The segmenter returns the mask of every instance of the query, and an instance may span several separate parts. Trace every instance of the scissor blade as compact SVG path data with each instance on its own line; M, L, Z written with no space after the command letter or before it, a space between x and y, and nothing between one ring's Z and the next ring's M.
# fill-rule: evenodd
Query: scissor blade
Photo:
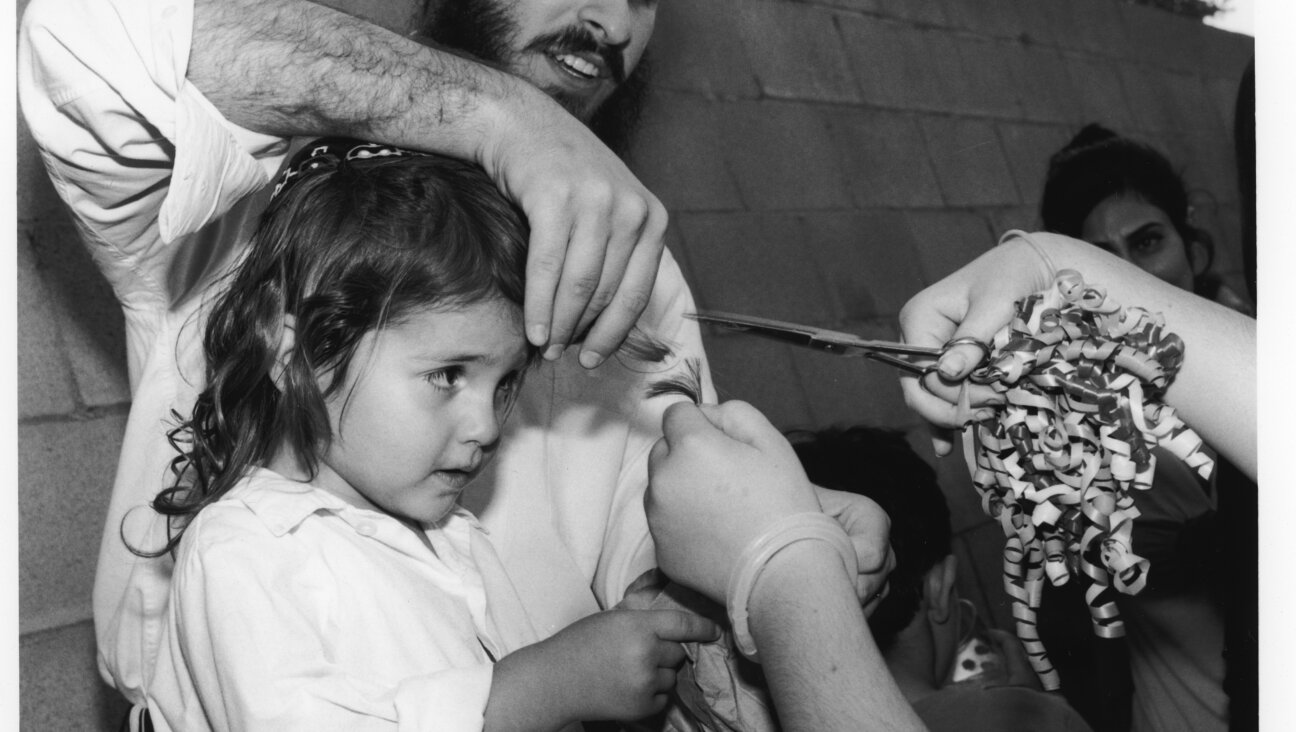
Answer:
M687 316L696 320L735 330L744 331L839 355L859 356L875 350L888 350L889 346L903 344L891 344L887 342L863 339L852 334L784 321L717 311L701 311Z

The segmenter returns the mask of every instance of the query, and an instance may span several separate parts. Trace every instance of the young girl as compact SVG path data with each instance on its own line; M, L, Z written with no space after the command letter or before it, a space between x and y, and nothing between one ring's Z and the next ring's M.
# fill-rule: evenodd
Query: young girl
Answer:
M713 639L715 626L682 612L614 610L590 616L539 642L485 533L457 500L493 454L532 353L522 333L521 309L527 234L524 223L481 170L455 160L344 140L326 140L308 146L285 173L246 254L213 306L204 339L208 383L190 416L172 434L176 482L153 502L174 529L164 550L177 552L170 601L148 707L156 727L179 730L232 729L555 729L583 719L636 719L661 709L683 654L679 641Z

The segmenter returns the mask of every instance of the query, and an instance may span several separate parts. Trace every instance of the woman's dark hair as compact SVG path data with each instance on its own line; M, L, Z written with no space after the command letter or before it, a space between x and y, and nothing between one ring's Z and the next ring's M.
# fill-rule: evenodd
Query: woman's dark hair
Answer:
M1069 143L1050 158L1041 203L1041 219L1045 230L1080 239L1085 220L1098 205L1111 196L1133 195L1164 212L1187 247L1187 254L1195 273L1206 273L1214 255L1213 242L1208 233L1189 223L1189 196L1184 180L1165 155L1150 146L1122 136L1100 125L1091 123L1079 131ZM1202 275L1195 275L1194 290L1202 295ZM1205 253L1205 261L1197 261L1194 243Z
M880 649L887 650L899 632L909 624L919 610L926 573L951 553L951 533L950 513L933 468L916 453L902 433L862 425L845 428L832 428L819 431L795 431L787 435L810 481L822 487L863 495L875 501L890 517L890 540L897 562L888 578L889 590L867 622Z
M207 386L198 397L191 416L167 435L180 454L171 462L175 483L155 497L153 508L171 519L166 547L142 555L159 556L174 549L192 516L227 492L253 466L265 464L281 448L292 451L312 474L331 436L325 401L343 384L361 338L370 331L397 324L414 311L429 307L452 309L497 298L522 306L528 231L523 215L508 201L479 167L450 158L396 151L351 160L360 143L330 139L308 149L330 152L294 168L264 214L245 254L212 304L204 336ZM280 374L274 373L285 315L295 318L295 340ZM320 389L319 377L328 374L327 388Z

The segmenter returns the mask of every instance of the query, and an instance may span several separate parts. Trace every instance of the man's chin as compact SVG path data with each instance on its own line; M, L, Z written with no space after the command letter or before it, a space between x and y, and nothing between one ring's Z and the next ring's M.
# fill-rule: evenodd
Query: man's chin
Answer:
M602 93L591 93L585 94L574 92L556 85L541 87L544 92L560 104L570 114L588 125L602 102L606 95Z

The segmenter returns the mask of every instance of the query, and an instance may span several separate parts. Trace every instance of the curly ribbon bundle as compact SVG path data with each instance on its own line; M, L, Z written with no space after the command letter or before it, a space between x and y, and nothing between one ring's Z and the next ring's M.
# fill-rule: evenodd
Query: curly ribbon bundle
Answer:
M974 375L974 382L987 383L1007 399L991 418L975 424L967 447L973 482L987 514L998 521L1005 534L1004 585L1012 600L1017 634L1046 690L1061 685L1040 641L1035 621L1045 578L1058 586L1077 573L1088 582L1085 593L1096 635L1116 638L1125 635L1112 590L1134 595L1146 585L1149 563L1133 551L1133 521L1139 514L1130 491L1150 489L1155 463L1152 447L1164 448L1207 478L1214 467L1199 438L1160 398L1182 365L1184 346L1178 335L1164 331L1163 318L1140 308L1123 308L1107 299L1104 289L1086 286L1078 272L1059 271L1052 288L1019 301L1014 320L994 337L989 364Z

